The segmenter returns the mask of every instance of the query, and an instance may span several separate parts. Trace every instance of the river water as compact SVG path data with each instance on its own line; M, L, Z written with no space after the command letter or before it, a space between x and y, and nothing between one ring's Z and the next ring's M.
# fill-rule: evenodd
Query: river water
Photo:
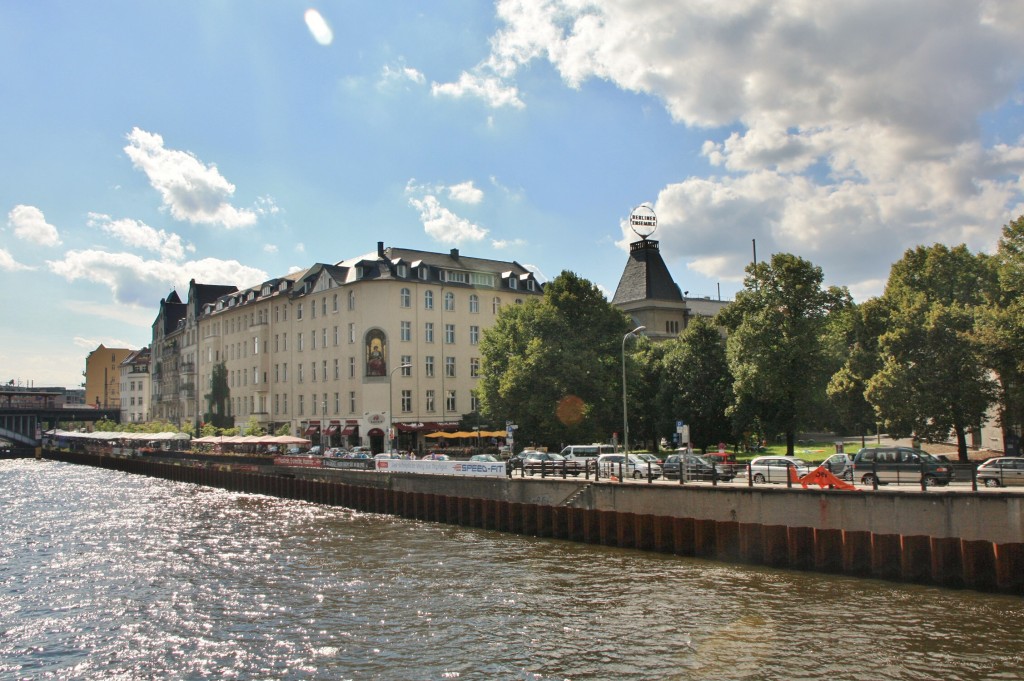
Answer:
M1024 600L1019 598L719 563L428 523L215 489L55 462L0 460L0 679L766 679L1024 679Z

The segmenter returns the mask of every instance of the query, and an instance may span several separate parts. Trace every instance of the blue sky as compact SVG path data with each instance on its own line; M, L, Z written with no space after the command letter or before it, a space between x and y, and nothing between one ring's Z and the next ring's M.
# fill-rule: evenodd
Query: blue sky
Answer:
M758 257L793 252L822 267L828 284L846 285L859 301L881 293L890 265L909 247L940 242L991 252L1003 226L1024 211L1024 4L958 0L813 2L662 2L657 0L331 3L224 1L60 3L0 2L0 212L0 310L0 380L73 387L81 383L85 356L98 345L138 348L148 344L159 299L190 281L248 286L289 271L374 251L377 243L519 261L548 280L569 269L613 293L627 258L630 209L648 201L658 213L661 250L680 287L694 296L732 296L739 287L756 238Z

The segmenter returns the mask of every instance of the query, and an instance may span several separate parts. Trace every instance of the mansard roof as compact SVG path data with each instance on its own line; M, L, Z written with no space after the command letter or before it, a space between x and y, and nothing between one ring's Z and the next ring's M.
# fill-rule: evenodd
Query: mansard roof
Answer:
M618 305L647 300L676 301L682 302L683 298L679 286L676 284L662 258L658 241L643 239L630 245L630 255L611 303Z

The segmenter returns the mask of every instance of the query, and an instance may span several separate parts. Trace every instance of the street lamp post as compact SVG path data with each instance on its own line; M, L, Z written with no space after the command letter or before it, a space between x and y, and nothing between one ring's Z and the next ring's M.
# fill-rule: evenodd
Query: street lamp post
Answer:
M622 342L622 392L623 400L623 442L624 468L620 475L620 484L628 471L629 460L628 435L627 395L625 348L626 340L631 337L635 337L639 332L644 331L646 327L641 325L624 335Z
M388 380L389 390L388 419L388 454L394 449L392 433L394 427L393 420L393 413L392 409L393 401L393 392L392 388L393 374L397 371L411 367L413 365L406 363L396 367L389 372L389 382Z

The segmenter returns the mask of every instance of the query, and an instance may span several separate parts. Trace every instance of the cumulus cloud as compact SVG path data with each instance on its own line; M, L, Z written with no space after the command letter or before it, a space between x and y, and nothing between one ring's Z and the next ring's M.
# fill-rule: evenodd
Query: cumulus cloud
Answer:
M31 270L35 268L17 262L10 252L0 247L0 270L13 272L20 271Z
M133 253L115 253L97 250L74 250L66 253L63 260L47 261L49 269L69 282L84 281L101 284L110 289L114 303L152 307L171 288L186 289L191 278L203 283L236 285L240 288L257 285L268 278L265 272L242 264L236 261L207 258L195 261L175 262L163 260L147 260Z
M409 204L418 211L425 231L430 237L439 242L457 244L469 241L474 242L482 239L487 235L487 230L466 219L459 216L441 204L437 197L430 195L419 197L410 197Z
M449 196L452 200L470 204L478 204L483 200L484 196L483 191L475 187L473 181L468 181L448 187Z
M62 244L58 232L54 226L46 222L43 212L34 206L22 205L17 205L8 213L8 226L13 229L17 238L45 246L54 246Z
M145 172L151 184L161 195L164 205L175 219L192 223L220 225L229 229L251 226L258 218L253 210L235 208L229 201L235 191L235 186L226 180L214 165L206 165L189 152L165 148L163 139L160 135L134 128L127 138L130 144L123 148L135 167Z
M731 3L673 3L615 0L587 4L573 0L500 0L496 10L503 27L492 37L490 54L459 81L491 78L494 92L514 89L516 75L533 60L547 60L571 88L595 78L661 101L676 122L710 132L701 152L722 176L688 179L662 188L657 204L662 248L711 276L739 278L753 237L766 254L787 249L821 261L827 273L836 269L865 291L908 246L936 241L964 242L976 249L991 247L1002 224L1024 208L1024 142L1015 139L986 147L981 131L980 117L1003 106L1018 106L1024 63L1018 37L1024 30L1024 12L1009 3L921 0L893 3L882 0L853 0L842 3L753 0ZM492 105L509 105L477 88L450 83L451 92L482 97ZM634 237L624 222L622 247Z
M163 230L157 230L138 220L126 219L113 220L110 216L94 213L90 213L88 222L89 226L99 229L113 236L128 246L140 248L157 253L165 260L179 260L185 257L186 250L194 252L195 248L191 244L184 246L179 235L168 233Z

